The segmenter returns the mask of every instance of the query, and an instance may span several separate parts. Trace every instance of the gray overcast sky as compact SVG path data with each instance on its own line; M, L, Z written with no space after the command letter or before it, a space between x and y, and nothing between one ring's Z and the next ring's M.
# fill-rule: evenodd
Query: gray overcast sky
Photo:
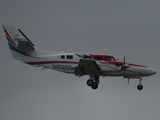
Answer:
M3 29L0 29L0 38L1 42L0 47L0 53L1 57L0 62L0 120L98 120L158 120L160 117L160 97L159 64L160 58L159 54L160 36L160 1L156 0L103 0L66 0L57 0L37 1L29 0L25 1L19 0L6 0L0 2L0 24L13 24L19 27L30 39L35 45L41 49L50 50L70 52L95 53L104 53L116 55L121 60L123 59L124 53L128 62L134 62L150 66L157 70L158 74L143 79L144 90L138 91L136 88L139 83L139 80L130 80L130 86L127 85L127 80L123 81L123 78L109 77L101 78L100 84L98 90L93 90L85 84L88 76L78 78L73 75L70 75L51 70L43 70L26 65L21 62L12 59L4 34Z

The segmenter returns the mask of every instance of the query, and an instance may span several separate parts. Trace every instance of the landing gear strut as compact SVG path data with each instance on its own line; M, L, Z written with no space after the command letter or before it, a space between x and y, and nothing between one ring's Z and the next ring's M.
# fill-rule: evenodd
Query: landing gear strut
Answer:
M140 82L138 86L137 87L138 90L142 90L143 89L142 80L140 77Z

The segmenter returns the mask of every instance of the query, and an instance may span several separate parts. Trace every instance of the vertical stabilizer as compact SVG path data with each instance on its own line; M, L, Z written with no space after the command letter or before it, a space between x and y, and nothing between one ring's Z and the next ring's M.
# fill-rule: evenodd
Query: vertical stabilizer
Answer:
M3 25L3 27L7 40L9 47L11 51L12 57L15 58L19 57L28 56L27 51L34 51L35 47L34 49L34 44L27 38L21 30L14 26L8 25Z

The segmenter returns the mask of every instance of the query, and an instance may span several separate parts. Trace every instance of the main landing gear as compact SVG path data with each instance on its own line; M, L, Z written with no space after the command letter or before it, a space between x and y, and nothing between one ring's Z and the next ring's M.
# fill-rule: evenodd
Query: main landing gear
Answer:
M97 89L98 88L98 84L92 80L90 79L88 80L87 81L87 85L91 87L93 89Z
M96 76L91 74L90 77L89 81L88 79L87 81L88 82L86 82L88 86L90 86L93 90L94 88L94 90L98 88L99 80L99 76Z

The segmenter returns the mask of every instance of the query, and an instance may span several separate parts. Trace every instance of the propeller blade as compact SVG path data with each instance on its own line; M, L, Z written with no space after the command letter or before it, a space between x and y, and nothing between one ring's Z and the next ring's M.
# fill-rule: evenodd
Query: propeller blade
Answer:
M125 76L125 67L123 70L123 76Z
M125 61L125 54L124 57L124 64L123 62L124 66L126 62Z
M128 79L128 86L129 84L129 77Z
M127 68L124 67L126 62L125 61L125 55L124 53L124 57L123 70L123 78L125 75L125 69Z
M123 79L124 81L126 70L126 69L130 67L127 63L126 65L125 55L124 54L123 64L121 70L122 72L123 70ZM128 85L129 83L129 77L128 79Z
M123 81L125 78L125 67L123 70Z
M122 68L121 71L123 71L123 76L125 72L124 73L125 67L125 63L126 65L125 59L125 55L124 55Z

